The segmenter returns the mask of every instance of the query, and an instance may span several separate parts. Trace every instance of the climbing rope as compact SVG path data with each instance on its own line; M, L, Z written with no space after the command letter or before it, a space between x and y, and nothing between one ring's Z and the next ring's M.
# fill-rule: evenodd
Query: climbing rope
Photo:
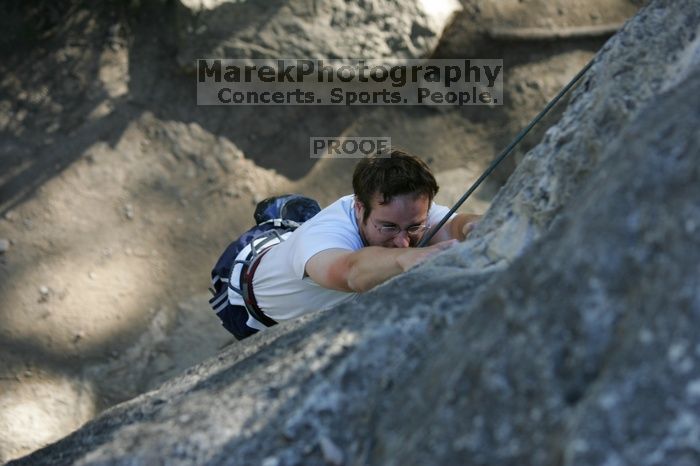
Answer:
M515 138L500 154L477 180L465 193L449 211L436 226L435 226L422 238L416 247L423 247L430 241L435 234L478 187L512 151L522 140L529 132L551 109L580 79L588 70L594 64L592 59L545 107Z

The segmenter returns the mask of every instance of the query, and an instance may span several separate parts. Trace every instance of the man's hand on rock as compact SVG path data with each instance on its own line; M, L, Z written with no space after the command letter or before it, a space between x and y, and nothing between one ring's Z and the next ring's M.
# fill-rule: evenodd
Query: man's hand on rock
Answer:
M480 220L482 216L474 214L467 214L467 221L463 226L461 231L462 235L462 240L466 240L471 232L472 232L477 225Z
M404 272L410 269L436 255L440 252L453 246L459 242L455 239L445 240L428 247L420 248L406 248L396 260Z

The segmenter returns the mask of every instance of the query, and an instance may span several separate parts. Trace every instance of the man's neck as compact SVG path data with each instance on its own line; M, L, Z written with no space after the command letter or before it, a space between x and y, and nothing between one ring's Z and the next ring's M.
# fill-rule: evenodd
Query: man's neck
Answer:
M363 243L363 247L365 247L369 246L369 244L364 234L362 226L363 225L360 219L357 215L357 213L353 208L353 215L355 215L356 223L358 228L358 232L361 239Z

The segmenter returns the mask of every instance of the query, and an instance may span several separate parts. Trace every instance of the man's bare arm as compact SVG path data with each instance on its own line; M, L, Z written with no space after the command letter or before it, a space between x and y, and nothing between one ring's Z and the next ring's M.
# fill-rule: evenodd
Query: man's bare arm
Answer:
M456 243L456 240L442 242L425 248L388 248L372 246L355 251L350 251L342 249L332 249L321 251L308 260L306 267L306 273L317 283L326 288L348 292L363 292L371 289L392 277L410 269L434 255Z

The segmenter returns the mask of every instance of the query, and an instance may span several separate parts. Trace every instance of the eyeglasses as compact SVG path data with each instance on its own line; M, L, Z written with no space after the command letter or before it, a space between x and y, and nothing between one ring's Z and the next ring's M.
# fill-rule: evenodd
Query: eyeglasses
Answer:
M378 226L374 221L370 219L372 224L382 235L394 237L400 234L401 231L406 231L409 236L414 238L422 236L431 226L423 224L421 225L416 225L403 229L396 225L386 225Z

